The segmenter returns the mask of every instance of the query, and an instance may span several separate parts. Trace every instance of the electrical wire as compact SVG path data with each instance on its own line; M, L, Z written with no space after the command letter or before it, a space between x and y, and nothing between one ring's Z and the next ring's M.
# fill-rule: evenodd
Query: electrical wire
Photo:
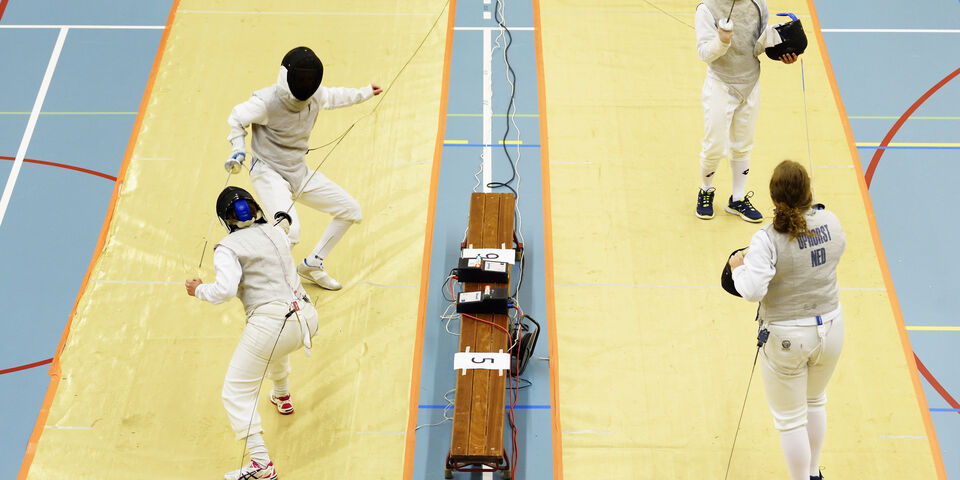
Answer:
M333 146L312 171L310 175L296 194L293 199L290 205L286 211L289 212L299 198L304 192L306 187L322 166L347 135L359 122L376 112L390 91L397 80L420 51L424 44L436 27L443 15L447 10L450 0L446 0L439 13L428 31L416 48L411 56L406 61L381 94L379 99L371 110L357 119L341 134L329 142L318 147L309 148L305 154L309 154L312 151L326 147L332 144Z
M442 413L443 419L439 422L434 423L430 424L425 424L419 425L415 427L415 431L421 429L419 428L438 426L448 421L452 421L453 417L447 416L447 413L450 408L454 406L454 399L447 397L451 394L455 394L455 389L450 389L442 396L447 403L444 408Z
M208 244L209 237L212 230L213 222L220 216L216 213L211 220L209 224L207 233L204 237L204 243L200 259L198 266L198 270L202 268L202 264L205 254L206 249ZM224 189L228 185L232 172L227 170L227 175L226 180L224 184Z

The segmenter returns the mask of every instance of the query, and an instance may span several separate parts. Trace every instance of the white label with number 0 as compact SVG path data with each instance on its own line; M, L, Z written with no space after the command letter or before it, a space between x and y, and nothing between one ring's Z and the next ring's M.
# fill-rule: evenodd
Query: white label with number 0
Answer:
M465 248L461 250L461 258L476 258L479 256L482 260L491 261L504 262L513 265L515 262L515 255L516 251L512 249L470 248Z

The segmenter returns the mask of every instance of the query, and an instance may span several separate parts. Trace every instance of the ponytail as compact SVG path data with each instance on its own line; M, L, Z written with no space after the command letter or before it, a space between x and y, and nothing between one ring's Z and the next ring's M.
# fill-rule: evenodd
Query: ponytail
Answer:
M810 178L803 166L793 161L785 160L776 167L770 181L770 194L776 209L773 224L774 229L778 232L788 234L792 240L802 235L811 235L806 223L805 215L812 205L812 192L810 186Z

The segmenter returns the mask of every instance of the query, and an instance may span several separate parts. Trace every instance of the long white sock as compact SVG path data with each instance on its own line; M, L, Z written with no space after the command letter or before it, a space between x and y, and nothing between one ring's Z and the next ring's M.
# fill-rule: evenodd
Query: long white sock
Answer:
M334 218L328 226L321 238L308 258L308 264L315 265L320 261L328 256L333 247L340 241L353 222L346 220Z
M781 445L791 480L809 480L810 450L810 446L806 427L803 426L796 429L781 432L780 437Z
M280 398L289 394L289 377L278 380L274 380L273 394Z
M811 456L809 471L810 476L819 476L819 463L822 445L825 437L826 429L826 412L825 407L809 407L807 417L807 430Z
M732 196L734 201L742 200L745 194L746 182L750 163L749 156L746 160L730 161L733 183Z
M246 437L246 446L252 460L256 461L256 463L262 466L266 466L271 462L261 433L257 433Z
M713 179L717 170L715 169L708 170L701 167L701 189L705 191L713 187Z

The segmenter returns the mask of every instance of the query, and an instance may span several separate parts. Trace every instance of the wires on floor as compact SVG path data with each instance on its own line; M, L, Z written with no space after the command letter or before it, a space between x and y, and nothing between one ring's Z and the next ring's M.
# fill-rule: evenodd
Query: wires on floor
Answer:
M419 425L415 427L415 431L421 429L419 428L438 426L448 421L452 421L453 417L447 415L447 411L454 406L454 399L455 389L451 389L444 393L443 397L446 402L442 412L442 420L436 423Z

